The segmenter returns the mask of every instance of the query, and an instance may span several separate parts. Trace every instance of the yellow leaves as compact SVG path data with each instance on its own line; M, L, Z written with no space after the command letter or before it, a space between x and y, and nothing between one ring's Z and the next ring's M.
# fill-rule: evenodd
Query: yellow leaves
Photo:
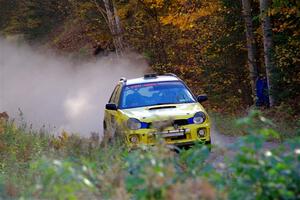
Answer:
M277 14L280 14L286 17L287 18L288 18L294 15L295 16L297 15L299 11L298 10L296 6L292 7L285 7L277 8L273 8L268 11L268 15L273 16Z
M125 19L127 17L129 9L127 8L128 4L127 6L123 6L122 8L118 9L118 15L120 19Z
M178 38L177 44L180 45L189 45L193 43L193 40L184 38L180 38L179 40Z
M269 16L273 16L278 13L278 9L273 8L269 10L268 13Z
M300 46L300 42L296 40L291 40L285 45L289 45L287 46L281 45L275 46L275 57L278 63L278 66L282 68L288 68L291 64L296 65L300 62L299 55L300 55L300 51L298 47Z
M55 149L60 149L69 141L69 137L70 137L68 133L64 130L63 130L61 134L61 136L60 134L57 138L53 138L51 142L51 143Z
M94 9L95 5L93 3L89 2L84 2L86 3L77 3L76 8L77 6L76 12L78 17L83 18L86 16L89 11Z
M59 137L62 142L64 142L68 140L69 136L69 135L64 129Z
M1 114L0 112L0 134L4 132L4 129L7 122L9 118L8 114L6 112L2 112Z
M165 17L161 17L161 21L164 25L171 24L178 27L183 30L186 30L192 28L196 25L195 23L198 18L210 15L210 11L204 10L205 9L200 9L196 12L184 14L180 13L180 15L170 15Z
M29 19L27 21L27 26L30 28L36 28L40 26L41 22L39 20Z
M188 5L184 2L179 3L184 7L181 7L174 5L169 9L169 13L168 13L164 16L160 17L160 20L162 24L167 25L173 25L181 29L182 30L186 30L193 29L196 25L197 20L203 17L206 17L211 15L220 10L220 6L218 1L212 1L208 2L204 1L200 7L195 3L191 5L187 6Z
M275 17L273 31L276 32L282 32L287 31L293 36L297 36L297 32L299 29L299 23L297 23L299 20L299 9L296 4L293 4L293 3L289 6L283 5L276 7L273 8L269 10L268 14Z
M0 134L4 133L4 126L5 122L4 119L0 118Z
M142 1L152 9L159 9L163 7L164 5L164 0L144 0Z

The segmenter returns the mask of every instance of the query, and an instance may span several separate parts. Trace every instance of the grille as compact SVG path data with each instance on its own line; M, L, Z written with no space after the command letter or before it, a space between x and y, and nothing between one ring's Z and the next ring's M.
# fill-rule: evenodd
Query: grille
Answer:
M172 140L181 140L186 139L186 135L185 134L181 136L171 137L168 139Z
M173 125L176 125L180 126L187 125L188 124L188 120L186 119L177 119L179 120L174 120Z
M172 126L182 126L190 124L189 123L187 119L176 119L178 120L174 120L174 123L173 121ZM145 129L146 128L153 128L151 121L150 123L146 123Z

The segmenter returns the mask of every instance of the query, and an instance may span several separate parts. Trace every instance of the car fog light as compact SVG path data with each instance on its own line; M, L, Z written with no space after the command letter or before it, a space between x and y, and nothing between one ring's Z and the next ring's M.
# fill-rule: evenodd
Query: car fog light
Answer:
M204 137L205 135L205 130L203 129L199 129L198 132L198 137Z
M131 135L129 139L131 143L137 143L138 141L138 136L134 135L132 137Z

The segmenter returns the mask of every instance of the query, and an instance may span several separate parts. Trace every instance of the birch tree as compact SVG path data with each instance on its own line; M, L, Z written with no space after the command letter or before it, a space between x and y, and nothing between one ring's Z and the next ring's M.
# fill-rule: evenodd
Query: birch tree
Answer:
M273 40L272 35L272 29L270 17L268 14L268 12L270 5L270 0L260 0L260 6L261 24L263 32L263 36L264 56L264 60L266 71L267 81L269 92L269 96L270 106L271 108L274 104L274 100L273 93L274 84L272 78L272 72L274 67L274 63L272 57Z
M257 48L254 34L252 17L251 12L251 0L242 0L243 14L244 19L245 23L246 35L247 43L248 63L249 70L251 81L252 96L255 97L256 95L255 84L258 74L258 66L256 57L257 53Z
M119 16L118 17L117 9L113 1L114 0L102 0L103 4L104 4L105 10L103 9L102 8L97 1L98 0L93 0L99 12L101 13L105 20L111 33L113 40L114 45L116 52L117 55L122 55L122 53L124 49L123 36L122 38L123 33Z

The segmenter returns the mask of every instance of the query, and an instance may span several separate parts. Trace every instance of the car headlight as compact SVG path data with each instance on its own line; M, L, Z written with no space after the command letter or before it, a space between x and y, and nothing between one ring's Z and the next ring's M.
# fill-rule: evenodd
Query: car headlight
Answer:
M193 122L196 124L200 124L202 123L206 120L206 116L205 113L201 112L197 112L197 114L196 112L193 118Z
M133 118L129 118L131 119L128 119L127 123L127 127L132 130L137 130L141 128L141 122L137 119Z

